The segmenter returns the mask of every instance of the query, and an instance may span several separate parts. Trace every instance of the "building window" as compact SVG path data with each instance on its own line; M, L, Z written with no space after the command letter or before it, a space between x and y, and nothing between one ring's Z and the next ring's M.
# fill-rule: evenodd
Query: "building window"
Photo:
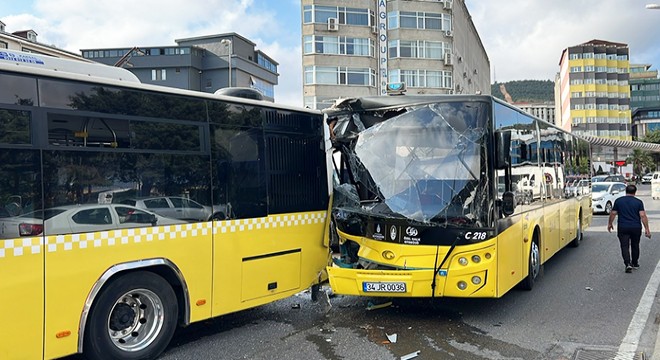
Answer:
M166 69L152 69L152 81L162 81L166 80Z
M374 69L364 68L332 67L310 66L305 67L305 85L315 84L338 85L350 85L375 86L376 73Z
M451 48L448 44L443 42L423 41L415 41L393 40L388 43L389 51L388 51L390 58L415 58L438 59L444 59L445 54L451 53Z
M9 48L8 47L8 43L6 42L0 41L0 48L5 49Z
M251 78L251 87L258 90L263 94L271 98L274 98L274 85L263 80L258 78L252 77Z
M452 89L453 87L453 79L451 71L412 70L393 69L388 72L388 82L405 82L407 87L425 87L429 88Z
M390 12L388 15L388 28L391 29L401 28L414 29L447 30L452 30L452 19L450 14L419 12Z
M271 71L272 72L277 73L277 65L276 65L266 57L259 53L257 53L257 63L263 67Z
M303 23L307 24L316 23L327 23L329 18L336 18L339 24L368 26L375 25L375 14L372 10L359 8L353 8L330 6L308 5L303 8Z
M373 40L366 38L355 38L343 36L304 36L304 54L312 54L316 53L321 54L347 55L362 56L374 56L375 46Z

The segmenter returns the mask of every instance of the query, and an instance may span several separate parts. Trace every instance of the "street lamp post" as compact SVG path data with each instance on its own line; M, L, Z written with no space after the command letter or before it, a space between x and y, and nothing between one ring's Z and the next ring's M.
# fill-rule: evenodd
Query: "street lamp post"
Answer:
M228 46L228 51L229 49L228 56L228 81L229 87L232 87L232 61L231 57L233 52L233 45L232 40L228 39L225 39L221 40L221 44Z

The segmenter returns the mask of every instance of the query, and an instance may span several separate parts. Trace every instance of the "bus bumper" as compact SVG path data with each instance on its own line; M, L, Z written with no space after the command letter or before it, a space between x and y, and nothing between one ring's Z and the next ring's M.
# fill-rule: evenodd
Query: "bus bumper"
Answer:
M470 273L460 273L452 274L448 269L442 269L434 275L434 269L406 270L369 270L337 267L333 266L327 268L330 285L334 293L347 295L379 297L495 297L495 286L488 284L486 270Z

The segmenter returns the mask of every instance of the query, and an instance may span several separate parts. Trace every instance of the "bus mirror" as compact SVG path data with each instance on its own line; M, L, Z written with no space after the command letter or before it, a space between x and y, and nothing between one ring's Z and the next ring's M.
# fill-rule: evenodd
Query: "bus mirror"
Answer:
M515 196L513 192L509 191L503 193L502 198L502 213L506 216L508 216L514 213L516 205L515 200Z
M495 148L496 156L496 163L495 165L496 169L506 169L510 164L511 135L511 131L505 131L499 130L495 132L496 142L496 150Z

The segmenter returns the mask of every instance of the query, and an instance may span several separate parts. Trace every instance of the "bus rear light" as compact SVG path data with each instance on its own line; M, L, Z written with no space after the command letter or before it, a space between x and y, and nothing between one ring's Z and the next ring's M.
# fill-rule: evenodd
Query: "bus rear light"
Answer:
M20 224L19 225L19 232L20 236L34 236L39 235L43 233L43 224L38 224L22 223Z

